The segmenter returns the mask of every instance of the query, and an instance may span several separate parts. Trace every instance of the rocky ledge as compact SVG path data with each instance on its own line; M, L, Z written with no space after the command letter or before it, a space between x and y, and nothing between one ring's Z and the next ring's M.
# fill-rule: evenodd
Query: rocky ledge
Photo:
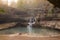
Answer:
M57 29L60 29L60 21L41 21L37 23L36 22L35 26L39 26L46 27Z
M53 28L60 29L60 21L42 21L41 20L40 25L44 27L49 27Z
M12 23L8 23L0 24L0 29L10 28L11 27L17 24L14 22Z
M37 21L34 25L33 23L33 27L44 27L48 28L59 29L60 31L60 21L42 21L38 22ZM20 22L16 24L15 27L19 26L23 27L27 27L28 23L29 22L20 23Z

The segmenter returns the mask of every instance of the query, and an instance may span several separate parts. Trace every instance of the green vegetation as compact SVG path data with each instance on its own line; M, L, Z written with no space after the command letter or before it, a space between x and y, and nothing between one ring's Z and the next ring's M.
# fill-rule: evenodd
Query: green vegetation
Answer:
M2 8L0 8L0 14L3 13L5 13L5 10Z
M21 10L25 11L25 3L24 5L23 0L19 0L17 4L17 7Z

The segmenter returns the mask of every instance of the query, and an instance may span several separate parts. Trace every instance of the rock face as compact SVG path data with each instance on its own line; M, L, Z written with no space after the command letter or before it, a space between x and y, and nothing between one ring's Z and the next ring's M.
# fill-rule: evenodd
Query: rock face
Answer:
M60 21L41 21L40 24L42 27L47 27L51 28L60 29Z
M15 8L10 7L3 5L1 5L0 8L1 8L6 12L2 13L0 11L0 23L3 22L7 21L5 22L9 21L7 22L12 21L14 21L15 22L19 20L19 19L22 20L20 19L25 20L24 18L31 15L27 14L27 12L21 11Z
M12 27L16 25L16 23L14 22L12 23L10 23L0 24L0 29L3 29Z
M27 14L27 13L14 8L9 7L5 5L0 5L0 11L1 9L5 11L6 12L0 12L0 29L3 29L15 26L16 24L16 22L25 22L26 21L23 17L24 15L24 17L29 14ZM8 8L9 8L9 9L8 10ZM26 14L25 15L25 13L26 13Z
M51 3L56 7L59 7L60 9L60 0L47 0Z
M21 11L15 8L11 8L11 7L5 7L5 6L1 6L2 8L7 8L5 10L7 10L7 14L0 14L0 26L5 25L2 27L0 29L2 29L2 28L7 28L7 27L10 27L12 25L12 26L15 26L15 23L11 23L11 22L21 22L17 24L18 27L18 24L19 24L19 27L20 25L24 25L27 26L28 21L29 17L31 17L31 15L30 15L31 13L27 13L27 11ZM53 27L54 28L60 29L60 22L58 22L57 21L56 22L54 21L53 23L52 21L46 21L46 22L42 21L37 24L37 22L35 26L37 27L37 26L43 26L46 27L47 26L52 28ZM44 15L43 11L45 11L45 10L43 10L43 9L47 8L47 9L51 7L48 7L48 8L47 7L45 7L45 2L44 5L42 3L43 7L42 7L42 10L39 9L39 10L35 10L34 12L36 12L35 15L37 14L37 11L39 11L39 12L42 11L41 13L42 13L41 17L43 19L44 16L42 16L42 15ZM9 24L3 24L1 25L1 22L3 22L4 23L5 22L5 23L8 22ZM56 4L57 7L59 6ZM47 6L49 6L48 4ZM55 24L57 22L57 24ZM49 19L47 18L47 19ZM38 25L36 26L36 25ZM49 0L48 0L49 1ZM53 1L53 0L52 1ZM53 3L53 2L52 2ZM59 3L59 2L58 3ZM47 3L46 3L47 4ZM40 6L39 6L40 7ZM52 6L51 6L52 7ZM39 13L38 13L39 14ZM24 23L25 22L25 23ZM11 24L10 23L11 23ZM53 27L54 26L54 27Z

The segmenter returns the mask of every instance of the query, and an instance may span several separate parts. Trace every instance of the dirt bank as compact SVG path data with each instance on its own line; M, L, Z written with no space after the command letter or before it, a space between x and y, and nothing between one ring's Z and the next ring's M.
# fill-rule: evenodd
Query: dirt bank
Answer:
M33 37L21 36L17 35L19 36L0 36L0 40L60 40L60 36L50 37Z

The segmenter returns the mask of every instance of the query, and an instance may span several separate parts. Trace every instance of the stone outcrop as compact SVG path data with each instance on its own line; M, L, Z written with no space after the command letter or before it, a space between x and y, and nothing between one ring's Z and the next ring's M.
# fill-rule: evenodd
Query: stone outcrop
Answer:
M60 21L41 21L39 22L40 26L45 27L53 28L58 29L60 29Z
M9 22L6 24L7 23L3 24L0 24L0 28L1 27L0 29L4 28L7 28L15 26L27 26L28 24L29 17L31 17L31 13L28 14L27 11L25 12L15 9L16 8L6 7L9 8L9 9L10 10L6 9L7 11L7 15L5 14L0 16L0 23L3 22L4 23L5 22ZM60 21L39 21L41 22L35 24L34 26L38 27L37 26L47 27L60 29ZM46 16L42 16L45 14L43 12L40 16L40 18L44 19L45 18L42 18ZM42 11L40 9L38 10L33 12L36 12L35 15L37 15L37 12L38 11ZM21 22L19 23L15 24L17 23L11 23L14 22ZM6 8L4 5L3 8L5 7ZM45 6L42 8L43 9ZM47 4L47 6L48 6L48 5ZM47 7L46 6L46 8L47 8ZM39 13L38 12L38 14L39 14ZM8 17L8 18L7 19L7 17ZM47 17L47 19L48 19L48 18ZM4 21L1 21L2 20ZM24 24L24 22L25 22L25 23Z
M59 7L60 9L60 0L47 0L51 3L56 7Z
M0 29L3 29L12 27L16 25L16 23L14 22L12 23L10 23L0 24Z

